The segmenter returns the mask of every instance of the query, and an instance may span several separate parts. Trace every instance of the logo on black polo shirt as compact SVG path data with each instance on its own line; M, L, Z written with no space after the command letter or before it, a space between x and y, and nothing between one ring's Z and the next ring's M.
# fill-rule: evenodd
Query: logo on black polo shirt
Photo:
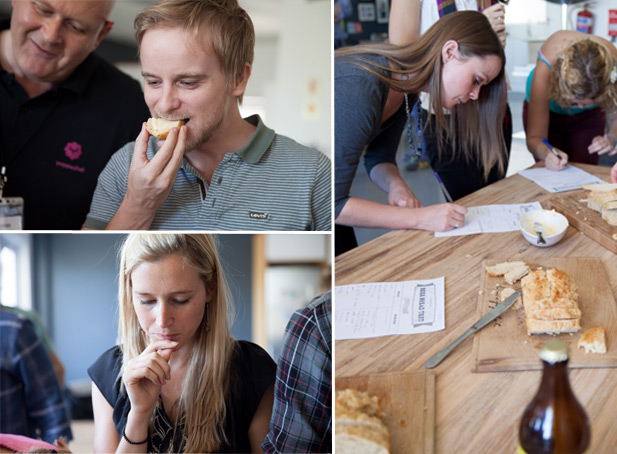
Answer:
M266 213L251 212L249 213L249 217L253 219L258 219L267 220L270 214Z
M64 148L64 152L66 157L73 161L77 160L81 157L83 152L82 147L79 143L75 142L68 142ZM56 161L56 165L66 169L83 173L85 172L85 168L78 166L59 161Z
M65 154L69 159L74 160L78 159L82 154L82 147L79 143L75 142L68 142L64 149L65 153Z

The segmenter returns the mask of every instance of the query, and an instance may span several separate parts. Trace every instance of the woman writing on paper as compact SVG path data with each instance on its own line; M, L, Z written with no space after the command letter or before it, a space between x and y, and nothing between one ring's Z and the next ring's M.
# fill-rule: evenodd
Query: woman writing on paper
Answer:
M617 49L608 41L600 37L571 30L556 32L546 40L538 52L536 67L530 74L527 81L527 98L523 106L523 121L527 138L527 147L537 160L544 160L547 168L557 170L564 169L568 161L597 164L599 155L607 153L611 156L617 152ZM561 158L560 160L541 139L546 138Z
M505 147L501 125L506 107L506 91L504 67L505 58L502 45L486 17L476 11L462 11L446 15L416 40L404 46L386 44L357 46L338 50L335 54L335 203L337 254L354 246L355 238L351 229L343 230L340 226L351 226L438 231L449 230L463 224L466 210L463 206L449 203L422 207L398 173L395 160L396 151L404 129L407 124L406 139L411 133L411 128L423 129L410 121L410 110L421 91L429 91L435 115L435 127L439 137L462 137L466 139L451 151L454 158L474 152L480 154L485 170L497 165L503 169ZM365 163L369 176L380 188L388 193L388 205L350 196L350 186L365 147ZM453 112L448 125L442 113L444 106Z

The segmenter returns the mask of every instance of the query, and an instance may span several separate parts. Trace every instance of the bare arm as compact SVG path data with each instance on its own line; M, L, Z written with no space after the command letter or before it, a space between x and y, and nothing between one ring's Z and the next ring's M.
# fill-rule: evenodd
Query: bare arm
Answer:
M119 436L113 421L113 408L104 397L94 382L92 385L92 400L94 416L94 453L108 453L115 452L118 447L119 441Z
M545 161L547 168L554 170L559 170L565 168L568 158L567 154L558 149L554 149L563 157L560 161L540 139L548 137L550 108L549 86L549 76L550 70L547 65L538 59L536 65L530 92L526 138L527 148L537 159Z
M252 453L262 453L260 444L264 441L269 429L269 425L272 414L274 398L274 384L273 382L263 395L259 405L250 423L248 435Z
M390 9L388 29L389 39L390 43L395 44L402 45L410 43L420 35L420 24L421 4L420 0L392 0Z

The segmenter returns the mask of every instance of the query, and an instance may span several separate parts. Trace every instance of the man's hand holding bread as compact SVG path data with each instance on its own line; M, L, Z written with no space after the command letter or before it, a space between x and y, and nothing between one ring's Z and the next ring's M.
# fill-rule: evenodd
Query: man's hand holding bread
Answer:
M116 214L110 222L108 228L123 230L131 229L149 229L153 219L158 209L168 197L174 184L183 159L186 141L186 126L175 127L170 130L165 141L159 141L160 148L150 161L147 156L147 150L149 135L144 124L140 133L136 140L134 152L129 171L126 195Z

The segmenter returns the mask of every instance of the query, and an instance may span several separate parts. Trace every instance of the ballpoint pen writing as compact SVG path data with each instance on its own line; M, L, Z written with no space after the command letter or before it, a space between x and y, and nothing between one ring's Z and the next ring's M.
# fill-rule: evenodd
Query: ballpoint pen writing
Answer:
M548 147L550 151L556 155L558 159L562 160L562 157L554 148L545 138L541 138L542 142Z
M454 201L453 200L442 181L437 172L434 172L434 174L438 182L438 183L442 190L448 202L452 203Z

